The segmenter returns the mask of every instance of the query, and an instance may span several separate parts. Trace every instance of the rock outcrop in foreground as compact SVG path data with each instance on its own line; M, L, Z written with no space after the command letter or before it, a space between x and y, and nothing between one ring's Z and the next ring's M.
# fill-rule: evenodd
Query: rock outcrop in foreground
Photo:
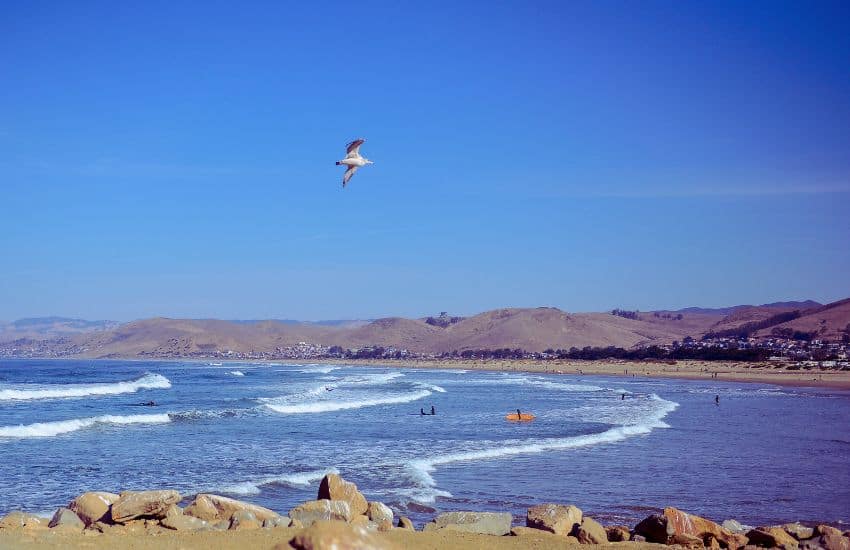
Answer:
M407 517L395 518L393 511L383 503L367 500L354 483L345 481L338 474L329 474L321 482L316 500L304 502L283 515L263 507L214 494L199 493L184 508L179 505L184 499L177 491L171 490L84 493L56 511L51 520L18 511L12 512L0 519L0 531L53 531L74 532L96 536L100 534L162 534L172 531L246 530L292 528L296 531L280 531L288 542L276 548L315 550L336 548L386 550L398 547L380 533L390 531L415 531L413 524ZM635 526L603 526L574 505L548 503L529 507L524 526L512 526L513 518L509 513L462 511L443 513L424 525L423 531L455 532L494 536L535 537L529 541L546 539L570 544L593 545L613 543L653 543L688 549L756 550L760 548L780 548L784 550L850 550L850 533L824 524L811 527L797 523L749 528L734 520L726 520L722 524L670 507L641 521Z

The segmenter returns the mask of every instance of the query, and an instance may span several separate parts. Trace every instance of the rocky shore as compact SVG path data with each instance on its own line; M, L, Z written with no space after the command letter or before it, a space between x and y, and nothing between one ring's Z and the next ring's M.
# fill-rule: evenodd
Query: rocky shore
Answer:
M316 500L304 502L283 515L267 508L218 495L198 494L183 507L184 498L175 490L128 491L117 494L106 492L86 492L58 509L50 520L23 512L11 512L0 520L0 548L76 547L97 548L143 548L149 546L168 548L263 548L316 550L338 548L361 549L440 548L560 548L572 545L612 545L640 548L660 545L692 549L754 550L760 548L850 550L850 533L824 524L808 526L797 523L752 527L728 519L721 524L669 507L633 526L603 526L573 505L549 503L529 507L524 525L516 526L510 513L464 511L439 514L418 531L407 517L397 517L386 504L368 501L355 485L332 473L321 480ZM239 532L253 535L241 538Z

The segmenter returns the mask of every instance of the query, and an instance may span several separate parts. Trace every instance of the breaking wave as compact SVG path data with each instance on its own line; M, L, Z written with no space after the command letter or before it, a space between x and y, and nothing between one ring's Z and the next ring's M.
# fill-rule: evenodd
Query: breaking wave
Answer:
M276 485L300 488L308 487L314 482L320 480L326 475L339 473L338 469L332 468L310 471L279 476L274 476L264 477L254 481L247 481L221 487L214 490L233 495L247 496L260 494L262 490L261 487L268 485Z
M149 415L132 415L126 416L108 415L78 419L30 424L26 425L0 427L0 438L36 438L51 437L80 430L97 425L106 424L122 425L139 424L156 424L167 423L172 420L168 414L153 414Z
M90 384L32 385L28 387L20 387L9 389L0 389L0 400L28 400L66 398L77 398L91 396L100 396L113 395L136 392L141 389L167 389L171 387L171 382L161 374L147 373L135 380L110 383Z
M366 399L334 400L325 400L302 403L289 404L285 402L275 402L275 398L266 400L265 406L271 410L283 414L297 414L320 413L382 405L406 403L422 399L432 394L431 390L420 390L420 391L403 394L390 394Z
M459 462L497 459L516 455L535 454L549 451L564 450L603 444L618 442L634 436L650 434L654 429L670 427L662 421L667 415L678 407L678 403L665 400L652 393L650 399L656 406L643 417L625 420L623 424L599 433L559 438L512 442L495 447L457 452L424 459L413 460L407 463L407 472L416 487L409 493L423 499L417 502L432 503L436 497L441 495L431 474L437 466Z

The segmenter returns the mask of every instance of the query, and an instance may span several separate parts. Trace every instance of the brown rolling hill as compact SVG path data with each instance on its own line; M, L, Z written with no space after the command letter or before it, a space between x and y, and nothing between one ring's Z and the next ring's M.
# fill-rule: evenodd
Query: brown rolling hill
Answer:
M437 353L483 349L519 348L528 351L610 346L626 348L669 343L690 336L696 339L707 333L746 328L759 337L768 337L773 329L813 333L831 340L840 340L850 321L850 299L802 311L798 318L788 321L775 316L799 311L799 305L808 305L813 302L793 302L763 306L739 306L717 310L697 309L638 313L635 319L607 313L569 313L552 307L499 309L464 318L454 318L443 326L428 323L424 319L388 318L367 322L300 323L289 321L237 321L154 318L130 322L119 326L67 335L50 343L58 351L74 349L79 355L89 357L162 357L212 354L229 350L242 353L259 352L269 353L301 342L354 349L368 346L397 347L420 353Z
M464 319L445 328L434 326L417 319L393 318L380 319L361 326L355 325L330 326L272 321L245 323L217 320L195 320L156 318L130 322L114 329L76 336L71 343L85 349L84 356L98 357L177 356L231 350L238 352L269 352L301 342L349 348L369 346L395 347L421 353L437 353L475 349L519 348L529 351L590 346L612 346L628 348L655 343L668 343L693 333L700 333L719 319L717 315L685 314L681 320L658 319L649 314L635 320L604 313L567 313L554 308L515 308L490 311Z
M795 331L815 334L817 338L833 341L841 340L844 334L850 334L850 298L841 300L805 312L799 318L764 329L757 333L757 337L770 337L773 333L774 329Z

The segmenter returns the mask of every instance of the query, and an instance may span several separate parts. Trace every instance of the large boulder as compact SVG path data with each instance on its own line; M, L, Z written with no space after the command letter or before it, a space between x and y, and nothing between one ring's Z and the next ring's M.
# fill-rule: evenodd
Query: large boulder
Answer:
M780 526L766 526L750 530L746 535L752 545L770 548L777 547L783 548L787 550L797 549L799 545L798 541L790 535Z
M281 515L267 508L226 497L212 494L198 494L194 500L185 508L183 513L210 522L214 522L223 520L229 522L235 512L246 511L252 513L260 523L268 519L273 519Z
M577 506L548 503L527 508L526 526L551 532L560 535L570 535L577 524L581 524L582 520L582 511Z
M119 500L119 495L106 492L86 492L77 497L69 503L68 508L76 513L79 518L88 526L96 522L102 522L106 523L111 521L110 508L112 504Z
M209 530L212 528L208 522L190 515L180 514L181 515L173 514L167 516L160 521L160 525L170 530L185 531Z
M431 523L435 526L427 530L443 529L473 533L503 536L511 532L512 515L508 513L476 512L449 512L438 515Z
M631 533L629 527L625 526L612 526L610 527L605 527L605 529L609 542L624 542L629 541Z
M814 534L818 535L817 541L820 546L826 550L850 550L850 539L841 532L840 530L827 525L818 525L814 530Z
M319 520L309 527L303 530L289 541L289 545L296 550L396 550L395 546L386 539L369 532L363 527L353 526L341 521L333 521Z
M77 514L68 508L58 508L48 525L51 528L57 528L80 531L86 527L85 523L79 518Z
M120 498L111 505L111 520L116 523L125 523L138 518L164 518L171 505L178 503L182 498L176 490L155 490L151 491L127 492L121 493Z
M367 517L372 521L379 524L386 520L392 523L394 516L393 511L386 505L380 502L369 502L367 508Z
M0 519L0 529L22 529L26 530L48 528L48 521L44 518L31 514L20 511L13 511Z
M782 525L782 528L789 534L799 541L811 538L814 536L814 529L805 526L797 522L793 523L789 523Z
M408 517L404 516L400 516L397 525L398 528L415 531L414 525Z
M352 515L353 516L366 514L368 507L367 500L358 490L355 483L346 481L338 474L328 474L321 480L318 493L317 500L339 500L348 502Z
M301 504L290 510L288 515L294 521L300 522L303 526L308 527L317 521L326 521L333 520L349 522L352 518L352 514L348 502L344 501L340 501L321 499L322 500L310 501Z
M576 525L573 530L572 535L576 537L581 544L604 544L608 543L608 536L604 527L590 517L585 516L580 524Z
M747 544L747 539L743 535L732 533L714 522L698 516L686 513L675 508L668 507L659 515L652 515L646 518L635 527L634 533L645 537L648 542L667 544L674 544L673 539L678 535L687 535L691 537L696 537L704 541L714 538L723 546L735 550Z

